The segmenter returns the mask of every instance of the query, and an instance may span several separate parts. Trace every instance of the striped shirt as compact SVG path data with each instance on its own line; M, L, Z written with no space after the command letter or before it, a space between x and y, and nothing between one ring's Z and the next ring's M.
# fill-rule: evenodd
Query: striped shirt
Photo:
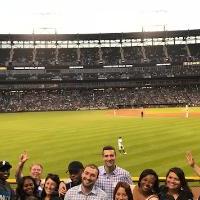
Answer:
M96 186L94 184L93 188L90 193L86 194L82 192L81 185L79 185L74 187L70 189L69 189L65 195L65 196L64 200L108 200L107 195L105 192Z
M97 181L96 184L99 187L104 191L107 193L108 197L109 200L111 200L113 199L113 195L114 189L117 183L121 181L121 182L125 182L129 184L133 184L132 179L129 172L121 168L116 166L115 170L112 173L108 174L106 172L104 166L100 166L99 169L99 176Z

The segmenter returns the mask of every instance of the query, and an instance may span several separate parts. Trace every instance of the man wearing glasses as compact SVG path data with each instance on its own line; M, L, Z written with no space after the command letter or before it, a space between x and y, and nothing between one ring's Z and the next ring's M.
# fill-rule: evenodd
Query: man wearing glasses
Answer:
M75 186L80 185L82 181L81 180L81 176L84 169L84 167L82 163L78 161L71 161L73 162L69 163L66 173L69 173L69 177L71 180L71 181L65 184L64 182L61 182L59 186L59 192L60 196L64 198L65 193L70 189Z

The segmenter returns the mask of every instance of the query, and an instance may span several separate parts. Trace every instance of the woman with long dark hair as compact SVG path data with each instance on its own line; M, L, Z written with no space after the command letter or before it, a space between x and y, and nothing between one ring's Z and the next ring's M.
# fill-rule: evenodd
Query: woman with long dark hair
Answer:
M21 178L20 178L17 185L16 192L16 199L19 200L26 200L31 196L36 197L37 199L38 195L37 186L35 179L30 176L25 176Z
M45 180L44 185L42 192L41 197L42 200L56 200L60 199L58 194L58 190L60 182L59 176L55 174L48 174Z
M114 190L113 199L114 200L133 200L133 198L130 186L128 183L124 182L118 182Z
M185 178L185 174L184 174L183 170L177 167L173 167L175 168L171 168L167 173L166 178L165 185L160 188L160 195L159 193L160 200L193 200L193 195L191 191Z

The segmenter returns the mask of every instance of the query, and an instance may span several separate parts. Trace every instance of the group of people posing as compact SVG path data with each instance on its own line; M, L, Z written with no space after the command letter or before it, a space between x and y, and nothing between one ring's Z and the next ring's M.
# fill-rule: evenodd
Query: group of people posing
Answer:
M14 192L7 181L10 174L10 170L12 167L10 163L6 161L0 161L0 200L69 200L193 200L194 198L192 193L185 178L185 175L182 169L177 167L172 168L167 172L165 184L160 186L157 173L152 169L146 169L142 172L136 185L133 184L132 179L129 172L116 165L116 152L114 147L110 146L104 146L102 152L102 156L104 164L103 166L98 167L94 164L89 164L85 166L79 161L72 161L68 166L67 173L69 173L70 181L66 183L60 180L59 176L56 174L48 174L43 183L41 177L43 170L42 164L33 164L30 168L30 175L26 176L21 175L24 165L28 159L27 153L25 151L20 157L20 161L16 170L16 178L17 186ZM200 176L200 167L195 162L190 152L186 156L188 162Z

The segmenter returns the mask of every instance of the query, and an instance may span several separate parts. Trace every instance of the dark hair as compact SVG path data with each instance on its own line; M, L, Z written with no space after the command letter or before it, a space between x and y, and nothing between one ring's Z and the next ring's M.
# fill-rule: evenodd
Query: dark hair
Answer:
M57 174L53 174L49 173L46 178L45 181L43 189L41 195L41 199L44 199L46 197L45 186L46 183L48 179L49 179L53 180L56 184L56 187L54 193L53 192L52 196L57 196L58 195L58 191L60 182L60 179L58 175Z
M94 164L89 164L85 166L84 170L88 167L93 168L91 169L96 169L97 173L97 179L99 175L99 170L97 166Z
M115 200L115 197L117 192L120 187L125 189L126 195L128 196L128 200L133 200L133 197L131 189L129 184L125 182L118 182L114 190L113 195L113 200Z
M70 162L67 168L67 171L65 172L69 172L71 174L76 174L83 170L84 168L83 164L79 161L74 161Z
M103 155L105 150L113 150L116 155L116 151L114 147L112 146L104 146L102 151L102 155Z
M171 171L172 172L175 173L178 177L180 181L180 190L187 191L187 192L191 192L191 191L185 178L185 176L184 172L181 168L176 167L169 169L169 170L166 175L166 179Z
M140 186L141 180L145 177L149 175L153 175L155 178L155 182L152 189L152 193L158 193L159 191L159 181L157 173L152 169L145 169L140 175L138 183L139 188Z
M37 185L35 179L30 176L25 176L21 178L20 178L17 184L16 193L16 199L25 200L27 197L28 196L25 192L23 188L24 187L24 183L27 179L32 180L32 181L34 185L33 195L31 195L37 197Z

